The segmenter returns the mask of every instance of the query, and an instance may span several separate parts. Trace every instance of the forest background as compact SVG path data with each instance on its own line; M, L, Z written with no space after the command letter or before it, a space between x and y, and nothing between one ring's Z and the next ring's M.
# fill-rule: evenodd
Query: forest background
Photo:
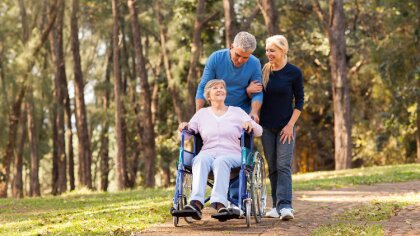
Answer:
M12 196L17 198L50 194L56 195L78 188L86 188L105 191L137 187L171 186L174 180L178 150L176 129L180 121L188 121L194 112L195 91L208 56L214 51L229 46L238 31L248 31L256 36L258 45L254 55L265 63L265 40L269 35L284 34L289 40L289 61L302 69L304 75L305 105L297 127L297 141L293 167L295 173L378 165L420 162L420 81L419 74L420 0L332 0L328 1L274 0L145 0L138 1L103 0L3 0L0 4L0 145L0 197Z

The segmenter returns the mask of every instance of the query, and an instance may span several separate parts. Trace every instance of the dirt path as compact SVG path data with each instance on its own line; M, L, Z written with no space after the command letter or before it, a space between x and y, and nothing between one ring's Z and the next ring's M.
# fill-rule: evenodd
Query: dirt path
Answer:
M413 181L402 183L388 183L369 186L361 186L332 190L308 191L298 191L294 193L294 207L296 211L294 220L286 222L275 219L264 218L262 222L256 225L254 220L250 228L246 228L245 219L232 220L220 223L209 216L215 212L210 208L204 208L203 220L188 224L183 220L181 220L181 226L176 228L172 224L172 222L154 226L139 233L138 235L210 235L214 236L219 235L291 235L295 236L300 235L310 235L313 230L323 225L332 224L336 223L335 216L346 210L356 207L374 200L385 200L391 197L397 199L402 196L408 195L420 198L420 181ZM378 222L382 225L386 235L420 235L420 204L406 207L400 211L388 221L384 222Z

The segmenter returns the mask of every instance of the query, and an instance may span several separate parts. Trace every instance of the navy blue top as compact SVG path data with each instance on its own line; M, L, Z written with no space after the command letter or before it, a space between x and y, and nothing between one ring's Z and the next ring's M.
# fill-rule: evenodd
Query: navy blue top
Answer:
M294 108L295 108L301 111L304 103L304 93L303 78L301 70L297 67L289 63L287 63L281 70L273 71L270 75L268 83L263 92L263 103L260 116L260 123L263 127L271 129L282 129L289 121L293 113Z

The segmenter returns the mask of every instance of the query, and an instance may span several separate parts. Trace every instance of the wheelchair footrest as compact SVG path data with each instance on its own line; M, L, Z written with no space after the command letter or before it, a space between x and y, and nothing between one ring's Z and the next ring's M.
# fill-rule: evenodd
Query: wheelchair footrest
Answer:
M196 215L196 212L192 210L173 210L172 212L171 210L171 215L177 217L191 217Z

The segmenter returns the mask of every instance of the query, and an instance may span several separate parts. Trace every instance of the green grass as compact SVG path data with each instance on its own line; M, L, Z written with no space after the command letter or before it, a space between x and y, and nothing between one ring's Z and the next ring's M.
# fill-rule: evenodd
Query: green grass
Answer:
M402 165L385 166L354 169L335 171L325 171L293 175L293 190L312 190L327 189L347 187L357 185L370 185L378 183L391 182L402 182L420 179L420 164L406 164Z
M337 235L344 236L364 235L375 236L380 236L384 235L383 232L382 227L379 225L354 225L343 223L339 223L341 224L329 225L323 226L315 230L312 234L312 235L317 236L339 236Z
M20 200L6 199L0 199L0 235L49 235L53 234L76 235L84 234L95 235L129 235L133 232L138 232L146 227L156 223L169 221L170 217L168 213L171 205L172 193L173 190L166 190L159 189L155 190L142 190L128 191L116 193L73 193L58 197L29 198Z
M67 235L129 235L134 232L138 232L154 224L170 220L169 209L172 203L173 188L168 189L142 190L127 191L115 193L101 193L85 191L74 192L57 197L50 196L38 198L27 198L19 200L13 199L0 199L0 235L54 235L58 234ZM377 167L339 171L328 171L294 175L294 187L299 190L324 189L362 184L371 184L383 182L396 182L420 179L420 165L416 164L395 166ZM376 226L371 226L360 231L358 226L341 225L326 226L330 234L319 234L323 235L330 235L334 232L351 232L368 232L373 235L379 232ZM384 205L380 204L383 213L375 213L379 216L392 214L395 205ZM367 205L366 209L358 209L360 216L372 210ZM393 202L400 202L404 203L405 199L394 199ZM316 232L326 233L326 230L321 229ZM365 219L371 216L361 216L360 220ZM348 218L344 220L350 221L359 219ZM347 212L345 216L354 214L354 212ZM414 196L413 200L419 202L418 197Z
M338 217L342 220L348 221L377 222L387 220L393 216L405 206L410 205L410 203L406 202L384 202L377 201L364 205L358 208L352 209L346 211Z

